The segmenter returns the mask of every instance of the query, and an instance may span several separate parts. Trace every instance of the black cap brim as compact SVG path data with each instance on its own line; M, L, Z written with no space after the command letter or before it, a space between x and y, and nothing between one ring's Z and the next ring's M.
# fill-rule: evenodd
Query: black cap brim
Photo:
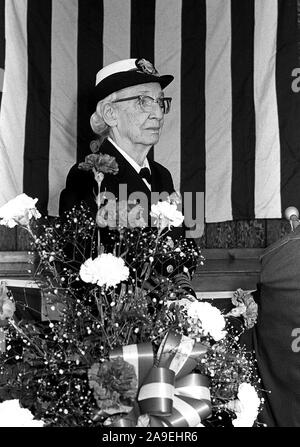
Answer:
M125 88L141 84L153 82L158 82L161 86L162 90L174 80L174 76L170 75L155 75L141 72L134 70L127 71L115 73L109 76L100 82L95 88L95 98L96 104L103 99L114 92L116 92Z

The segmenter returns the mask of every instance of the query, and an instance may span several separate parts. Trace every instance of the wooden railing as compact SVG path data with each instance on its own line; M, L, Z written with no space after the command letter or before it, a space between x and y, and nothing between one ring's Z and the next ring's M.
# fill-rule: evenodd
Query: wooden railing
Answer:
M199 265L193 279L193 285L199 297L217 297L217 295L227 298L231 295L217 294L215 292L230 292L241 288L245 290L255 290L260 279L260 259L263 249L210 249L201 251L205 258L203 266Z
M251 290L255 288L259 280L260 266L259 258L264 248L271 244L290 231L290 223L284 219L268 220L239 221L210 224L206 224L204 236L197 241L205 258L204 266L199 266L194 276L193 283L195 289L198 293L224 291L231 291L240 288ZM32 274L33 260L32 256L27 252L31 250L30 239L24 230L17 228L10 229L0 226L0 278L5 276L16 277L28 277Z
M19 277L25 278L30 277L34 274L35 265L34 267L35 256L33 252L23 251L0 251L0 278L7 277L14 278L12 277L21 278Z

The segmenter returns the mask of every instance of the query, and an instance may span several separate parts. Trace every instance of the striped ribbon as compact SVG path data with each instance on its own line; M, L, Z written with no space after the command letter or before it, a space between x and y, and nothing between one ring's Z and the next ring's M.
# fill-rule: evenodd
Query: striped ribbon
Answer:
M113 423L113 426L125 427L136 426L139 416L146 414L150 416L150 427L164 426L177 427L195 427L202 426L201 421L210 416L211 410L209 382L207 377L192 372L200 358L206 353L207 349L204 345L197 343L188 337L170 332L165 337L158 351L159 366L153 366L154 356L151 343L125 346L111 351L110 360L119 356L134 366L138 378L139 388L137 399L131 412L125 417Z
M110 360L120 357L127 362L133 366L138 380L139 387L143 382L153 364L153 360L154 358L152 344L150 343L142 343L138 344L134 344L120 347L115 349L111 352L109 356Z
M159 367L153 367L146 378L145 381L140 390L137 398L139 405L140 413L144 414L148 413L154 416L168 416L172 414L174 394L175 384L175 375L173 371L167 368Z
M207 351L207 347L200 343L196 342L192 339L186 336L169 332L163 340L158 351L157 355L159 359L159 365L165 367L169 368L175 372L176 378L179 378L188 374L196 367L199 360Z

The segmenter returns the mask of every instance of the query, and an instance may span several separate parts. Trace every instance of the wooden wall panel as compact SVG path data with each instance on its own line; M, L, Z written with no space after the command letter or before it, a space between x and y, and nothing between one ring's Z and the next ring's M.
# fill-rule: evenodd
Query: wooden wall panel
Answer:
M230 221L219 223L206 224L203 236L197 240L197 244L204 249L212 249L217 248L221 249L242 248L264 248L271 244L286 234L290 231L289 223L284 219L271 219L267 220L259 219L260 220L240 221ZM24 251L31 250L30 239L29 235L24 229L18 228L9 229L0 225L0 251Z
M17 235L16 228L9 229L2 225L0 225L0 251L16 251L17 249Z
M232 221L227 222L219 223L206 224L205 229L205 247L202 247L207 249L214 248L232 248L236 247L236 222Z
M200 247L208 249L217 248L265 248L282 237L290 231L290 224L284 219L259 219L255 220L231 221L219 223L205 224L205 232L200 244Z
M33 249L30 244L30 236L26 230L18 227L12 228L7 228L4 226L0 225L0 251L25 251Z
M22 228L18 228L17 231L17 248L19 251L23 251L32 250L31 242L31 238L29 234L26 230Z
M253 220L247 221L244 220L236 222L236 248L261 248L265 247L265 241L266 225L265 220Z

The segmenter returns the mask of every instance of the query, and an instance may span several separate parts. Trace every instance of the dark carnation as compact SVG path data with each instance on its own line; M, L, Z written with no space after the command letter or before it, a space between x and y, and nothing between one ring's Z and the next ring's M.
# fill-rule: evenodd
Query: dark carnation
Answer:
M97 172L101 172L105 174L111 174L116 175L119 169L115 158L107 154L98 153L100 154L93 153L85 157L85 161L79 164L79 168L87 171L91 170L95 170Z
M99 408L103 410L120 405L128 405L132 404L136 397L138 387L137 378L135 372L134 367L125 361L120 357L101 363L94 363L88 371L88 376L90 388L93 389L95 399Z

